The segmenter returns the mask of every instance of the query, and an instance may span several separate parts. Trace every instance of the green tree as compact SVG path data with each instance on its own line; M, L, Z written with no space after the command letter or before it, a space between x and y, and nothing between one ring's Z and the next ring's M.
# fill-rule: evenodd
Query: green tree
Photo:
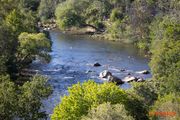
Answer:
M41 113L39 110L42 105L41 100L48 97L49 96L51 92L51 88L49 84L47 84L47 78L43 77L44 76L37 75L32 78L30 82L26 82L23 86L19 86L15 84L11 81L9 76L2 76L1 74L0 79L0 115L1 119L6 120L13 120L17 118L21 118L27 120L38 120L46 117L46 114L42 111Z
M37 75L33 77L30 82L26 82L20 89L20 93L21 92L18 96L19 96L18 99L18 116L27 120L39 120L41 118L45 118L46 116L45 112L43 111L41 112L39 111L42 106L42 104L41 100L48 97L51 93L51 88L47 83L47 78L46 78L42 76Z
M0 76L0 118L3 120L10 120L14 118L15 116L16 114L17 116L17 104L18 106L17 100L16 87L14 83L10 81L10 80L9 76Z
M155 20L151 23L150 29L151 31L150 30L151 46L151 50L156 49L156 47L159 47L157 43L159 43L163 41L164 40L179 40L180 36L180 23L178 19L178 13L174 12L176 13L171 13L167 15L162 17L162 15L158 15Z
M51 44L49 39L47 39L46 35L42 33L37 33L39 34L33 33L21 33L18 38L19 40L19 44L17 53L16 58L17 56L17 62L22 66L23 66L28 63L32 62L36 57L36 56L43 57L47 60L49 60L50 57L48 53L51 49Z
M100 104L104 103L105 102L110 102L113 104L119 103L123 102L126 98L126 95L123 90L119 89L115 84L110 84L106 83L101 85L96 84L95 82L89 81L82 84L82 86L79 82L78 84L72 86L72 88L69 88L69 96L64 96L61 103L54 109L54 112L50 119L55 120L57 119L62 120L78 120L80 119L82 115L86 115L91 108L92 107L96 107Z
M28 10L37 11L41 0L20 0L22 7L28 9Z
M122 20L124 16L121 10L116 8L114 9L113 9L110 15L110 20L113 22L117 20Z
M57 23L61 30L62 29L69 28L69 27L76 26L80 26L80 25L82 21L82 19L80 15L74 10L72 5L71 2L64 2L61 4L59 4L56 10L56 13Z
M18 4L18 0L1 0L0 3L0 20L4 19L13 9L17 8Z
M92 81L87 81L89 82L84 82L82 85L79 83L72 86L68 91L69 91L69 95L63 97L61 103L55 107L54 111L51 117L52 120L76 120L80 120L83 115L87 115L89 110L92 108L95 108L101 104L108 102L110 102L113 106L113 104L117 104L119 103L124 105L126 110L128 111L130 115L134 117L136 119L147 119L147 112L142 105L142 103L138 100L132 96L129 96L129 95L125 93L125 91L121 89L117 86L115 84L111 83L98 84Z
M66 0L41 0L40 3L38 10L38 13L41 20L44 21L48 19L52 18L55 16L54 12L55 14L55 10L58 4Z
M158 98L158 99L152 107L150 113L149 111L150 115L150 118L153 120L162 120L160 119L167 120L178 120L180 117L180 99L179 95L173 93L169 93L171 94L168 94L162 97L162 96ZM168 112L167 115L167 116L159 116L152 114L156 112ZM163 114L165 115L165 113Z
M15 9L6 16L4 24L8 26L12 31L10 32L12 32L14 36L13 37L17 38L20 33L23 32L35 32L36 30L35 22L36 20L34 16L33 16L31 12L24 13L20 11L20 12L17 10Z
M132 118L129 114L128 116L128 110L127 112L124 106L125 105L119 104L112 105L109 103L103 103L105 104L101 104L96 108L94 108L89 111L87 116L83 116L81 120L134 120L133 117Z
M8 69L7 68L6 64L11 56L13 55L14 51L13 45L15 44L14 39L12 36L11 32L10 34L10 29L8 27L4 25L0 25L0 46L1 44L0 49L0 54L1 52L0 57L0 74L2 74L6 73Z
M98 24L103 24L102 22L104 19L107 13L108 14L109 12L107 8L108 8L108 4L107 6L104 2L97 0L95 0L89 3L90 4L86 9L84 14L83 15L86 20L86 23L89 24L93 25L99 28L100 28L102 27Z
M153 50L152 53L152 59L150 62L151 69L153 74L153 79L156 80L157 83L158 81L161 87L161 91L160 92L161 94L165 94L169 92L178 92L180 91L179 87L180 83L180 78L179 74L180 70L180 41L168 40L163 40L162 42L158 44L159 46L159 47Z

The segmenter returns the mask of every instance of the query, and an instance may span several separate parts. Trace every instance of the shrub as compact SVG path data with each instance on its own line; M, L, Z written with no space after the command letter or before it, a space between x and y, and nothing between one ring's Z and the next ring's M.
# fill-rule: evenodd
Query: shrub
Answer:
M9 76L0 76L0 118L3 120L10 120L15 117L17 109L17 105L18 105L17 101L16 88L13 82L11 82Z
M123 104L131 116L138 120L143 119L147 119L147 112L143 105L145 105L143 103L134 97L125 93L124 90L120 89L119 87L112 83L110 83L98 84L92 81L87 81L89 82L84 82L82 85L79 83L72 86L72 88L69 88L69 95L63 97L61 103L55 107L54 111L51 117L52 120L80 120L83 115L87 115L89 110L92 108L96 108L99 105L104 103L109 102L113 105L114 104L119 104L117 103Z
M104 103L105 102L109 102L112 104L122 103L127 100L127 95L125 94L123 90L119 89L115 84L110 83L105 83L101 85L94 83L96 82L89 81L82 84L82 85L79 83L72 86L72 88L69 88L69 96L65 96L62 98L62 102L57 106L55 107L54 112L51 117L52 120L79 120L83 114L85 116L92 107L96 107L100 104Z
M37 33L27 33L23 32L25 33L21 33L18 38L19 39L19 43L17 55L18 62L20 66L18 67L24 66L28 63L35 59L36 56L38 56L46 58L48 61L48 50L49 52L51 48L51 44L49 39L47 38L45 34L41 33L35 34Z
M83 19L82 18L78 13L74 7L73 5L72 7L71 1L67 2L64 2L58 5L56 9L55 16L56 14L57 23L60 29L65 29L70 27L77 26L79 27L83 22Z
M101 104L96 108L94 108L89 111L87 116L83 116L82 119L83 120L134 120L133 117L132 118L129 114L128 116L128 110L127 112L124 106L125 105L119 104L112 105L109 103L103 103L105 104Z
M153 74L153 79L159 82L160 88L160 93L163 94L170 92L179 92L180 90L179 85L180 87L180 78L179 74L180 66L180 41L169 40L165 40L158 44L159 46L159 47L153 50L152 53L153 54L152 59L150 62L151 69Z
M51 93L51 87L48 83L47 85L47 78L44 77L39 75L35 75L31 80L31 82L27 82L21 87L20 88L20 94L18 96L18 115L21 118L28 120L38 120L42 118L46 118L46 115L44 111L39 111L42 106L42 102L41 100L48 97Z
M110 16L110 20L113 22L117 20L122 20L124 16L121 10L116 8L114 8L111 13Z
M178 95L174 94L170 93L172 94L165 95L164 97L160 97L156 102L154 106L153 106L151 111L150 112L151 116L150 114L150 116L152 120L161 120L159 119L168 120L178 120L180 117L180 97ZM171 116L162 116L166 114L164 114L161 116L151 114L151 113L155 113L153 112L168 112L169 114L170 115L172 112L172 116Z
M149 106L153 105L156 100L157 100L158 96L158 90L157 85L154 80L148 80L144 82L139 83L141 82L136 83L138 82L136 82L132 83L132 85L133 87L127 91L131 94L134 95L140 99L148 106Z
M159 48L159 44L156 43L160 43L161 44L160 42L164 40L179 40L180 36L180 23L178 19L178 13L172 13L169 15L167 15L163 17L161 15L157 16L155 20L152 23L150 27L150 32L151 44L152 42L151 48L152 50L157 48L157 49Z
M51 88L47 83L47 79L42 76L37 75L33 77L31 82L27 82L22 86L18 86L11 81L9 76L0 76L0 118L3 120L13 120L19 118L27 120L38 120L46 117L46 115L44 111L39 111L42 106L42 104L41 100L49 96L51 92Z

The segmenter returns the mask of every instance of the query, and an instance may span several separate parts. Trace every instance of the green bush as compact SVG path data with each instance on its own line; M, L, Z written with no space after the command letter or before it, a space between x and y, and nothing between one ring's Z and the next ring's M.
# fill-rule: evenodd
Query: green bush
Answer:
M20 118L24 118L26 120L38 120L42 118L46 118L46 113L43 111L39 111L42 106L42 99L46 98L50 95L52 91L51 87L47 82L48 79L44 77L39 75L35 75L31 80L30 82L26 82L23 86L19 88L20 92L20 94L18 94L18 115Z
M111 102L111 104L123 103L127 99L127 95L125 94L123 90L120 89L114 84L105 83L101 85L97 84L96 83L92 81L89 81L82 84L82 85L79 83L72 86L72 88L69 88L69 95L62 98L62 102L57 106L55 108L53 113L51 117L52 120L80 120L80 119L82 116L87 114L89 109L90 110L92 107L96 107L101 104L105 102Z
M105 104L101 104L96 108L94 108L89 111L87 116L83 116L81 120L134 120L133 117L132 118L129 114L128 116L128 112L125 108L124 105L120 104L111 105L110 103L103 103Z
M124 16L121 10L116 8L114 8L111 13L110 16L110 20L113 22L117 20L122 20Z
M24 82L26 83L22 86L18 86L11 81L9 76L0 76L0 118L3 120L13 120L17 118L19 118L27 120L38 120L46 117L46 115L44 111L39 111L42 106L42 104L41 100L48 97L50 95L51 91L51 87L47 84L47 80L46 78L42 76L37 75L33 77L30 82Z
M155 82L159 82L160 88L160 93L163 94L170 92L180 92L180 87L179 89L180 83L180 75L179 77L180 69L180 41L169 40L165 40L158 44L159 46L159 47L153 50L152 53L152 58L150 62L150 66L153 74L153 79L157 81Z
M19 40L19 44L17 54L17 60L19 65L21 65L18 67L24 66L28 63L35 59L36 56L44 57L48 59L48 54L49 56L48 52L49 52L51 48L51 44L49 39L47 38L45 34L41 33L35 34L37 33L27 33L23 32L25 33L21 33L18 38Z
M14 83L10 81L10 80L9 76L0 76L0 118L3 120L10 120L14 118L17 113L17 104L18 106L17 99L16 88Z
M179 40L180 38L180 23L178 19L178 13L172 13L169 15L165 15L167 16L162 17L162 15L157 16L155 20L152 23L150 27L150 32L151 44L151 48L152 50L157 48L157 49L159 48L159 44L156 43L160 43L161 44L160 42L164 40Z
M154 80L148 80L144 82L136 82L132 83L132 88L128 90L128 94L129 93L136 96L137 97L143 101L144 101L144 103L148 106L149 106L153 105L156 100L157 100L158 96L158 90L157 85Z
M75 26L79 27L83 22L83 20L79 13L78 12L71 3L71 1L67 2L64 2L58 5L56 9L55 16L56 14L57 23L60 29L64 29L69 28Z
M152 108L150 112L150 118L153 120L162 120L160 119L167 120L179 120L180 116L180 99L179 95L174 94L170 93L172 94L165 95L164 97L159 97L159 98L156 102L154 106L152 106ZM157 116L159 115L152 115L156 112L168 112L167 116L162 116L164 115L166 114L161 115ZM169 113L169 117L168 115Z
M134 97L125 93L125 91L121 89L117 86L115 84L111 83L98 84L92 81L87 81L89 82L84 82L82 85L79 83L72 86L72 88L69 88L69 95L63 97L61 103L55 107L54 111L51 117L52 120L80 120L83 115L87 115L89 110L93 108L95 108L99 105L104 103L109 102L113 105L114 104L119 104L117 103L123 104L131 116L138 120L143 119L147 119L147 110L144 108L143 103Z
M36 32L36 27L35 25L36 19L33 15L32 12L26 12L26 13L22 11L19 12L19 11L15 9L9 13L6 17L4 23L6 26L10 28L12 33L13 37L17 38L20 33L23 32Z

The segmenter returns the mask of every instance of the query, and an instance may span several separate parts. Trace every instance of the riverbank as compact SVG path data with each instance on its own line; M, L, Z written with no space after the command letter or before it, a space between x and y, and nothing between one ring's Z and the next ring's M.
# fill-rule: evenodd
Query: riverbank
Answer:
M85 25L81 27L73 27L62 30L63 29L59 29L55 19L51 19L49 20L48 20L44 22L38 22L38 26L41 31L45 31L46 32L52 30L57 30L62 32L63 33L70 35L75 35L88 36L92 38L92 40L110 41L116 42L120 42L124 44L132 44L137 47L138 49L139 48L139 52L145 56L145 57L150 58L151 54L148 50L142 49L139 47L138 47L139 45L139 43L137 42L133 42L135 41L131 39L124 36L120 38L116 38L112 37L113 35L109 33L108 33L106 29L102 29L100 30L95 27L91 25Z

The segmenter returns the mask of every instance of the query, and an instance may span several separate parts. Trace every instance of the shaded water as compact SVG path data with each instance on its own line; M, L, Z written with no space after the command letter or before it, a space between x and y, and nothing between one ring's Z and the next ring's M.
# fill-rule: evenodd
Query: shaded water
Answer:
M99 40L93 40L86 36L76 36L64 34L57 31L51 31L50 34L52 42L53 42L51 55L52 59L50 63L46 64L35 62L31 65L33 69L40 70L42 74L46 75L50 78L49 82L53 87L53 93L48 99L43 101L44 106L43 110L44 110L49 114L53 113L53 109L60 101L60 97L67 93L67 88L78 82L82 82L85 80L92 79L98 82L104 82L98 79L99 73L104 70L108 70L118 77L123 78L129 73L135 74L136 76L140 76L144 78L152 77L149 75L137 75L133 72L137 71L144 70L144 69L149 70L148 61L149 60L138 54L138 50L134 46L115 42ZM93 67L92 64L96 62L100 63L103 66L99 67ZM128 88L130 84L125 84L120 87L124 88ZM126 69L126 72L121 72L120 69Z

